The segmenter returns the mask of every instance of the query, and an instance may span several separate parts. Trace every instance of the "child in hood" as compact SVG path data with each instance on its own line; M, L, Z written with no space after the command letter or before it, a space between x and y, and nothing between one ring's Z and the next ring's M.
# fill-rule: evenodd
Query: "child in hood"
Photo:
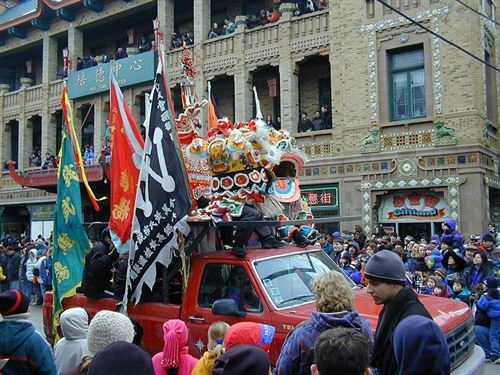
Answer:
M470 306L470 301L471 291L466 288L466 285L464 280L460 279L456 279L453 283L453 294L451 298L465 303Z
M490 361L496 364L500 364L500 300L498 288L498 281L493 276L489 276L482 282L487 288L487 292L480 297L476 305L478 310L485 311L487 315L491 320L491 324L490 328L482 327L485 329L476 329L476 343L482 347Z
M448 218L442 225L443 233L441 237L441 242L447 239L451 240L451 247L454 249L458 249L461 253L463 250L464 238L456 229L456 223L454 219Z
M186 324L182 321L177 319L173 319L163 323L164 342L163 351L156 354L152 359L154 370L156 375L174 374L179 375L190 375L198 360L189 354L188 353L188 330Z
M88 314L83 308L78 307L74 308L71 308L63 312L60 317L61 330L64 336L62 339L57 342L54 349L55 361L58 374L59 374L71 369L79 364L84 356L88 354L87 338L88 324Z
M214 323L209 327L208 334L208 338L207 351L203 355L191 372L191 375L212 375L212 369L215 361L223 355L225 351L224 348L224 340L226 333L230 326L224 322L219 321Z

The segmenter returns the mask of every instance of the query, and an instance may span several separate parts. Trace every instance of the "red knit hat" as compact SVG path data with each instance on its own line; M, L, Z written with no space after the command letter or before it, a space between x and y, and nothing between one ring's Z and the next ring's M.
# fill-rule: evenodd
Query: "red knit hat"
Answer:
M227 330L224 342L226 351L234 346L244 344L252 345L260 348L267 352L269 350L275 334L275 327L259 323L251 322L241 322L233 325Z
M161 366L167 369L179 366L179 353L187 354L188 329L183 321L177 319L173 319L163 323L164 340L163 353L161 362Z

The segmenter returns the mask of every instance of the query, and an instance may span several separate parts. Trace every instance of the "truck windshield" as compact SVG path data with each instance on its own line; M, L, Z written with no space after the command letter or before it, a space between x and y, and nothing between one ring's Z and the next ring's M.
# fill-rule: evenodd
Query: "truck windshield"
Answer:
M318 276L333 270L344 274L350 285L355 285L338 267L328 255L322 251L312 251L255 261L254 266L267 294L277 308L284 308L306 303L313 300L313 280Z

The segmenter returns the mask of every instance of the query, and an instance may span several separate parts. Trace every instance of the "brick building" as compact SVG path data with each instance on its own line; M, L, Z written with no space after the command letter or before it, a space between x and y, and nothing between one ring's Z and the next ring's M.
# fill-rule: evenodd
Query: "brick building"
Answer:
M482 233L489 221L500 222L500 198L498 112L497 92L500 84L496 72L400 17L373 0L330 0L328 9L299 14L295 4L265 0L218 1L202 0L143 0L121 1L32 0L20 3L10 1L0 17L0 153L2 161L13 160L28 176L39 176L38 182L22 189L4 170L0 182L0 221L2 234L30 230L33 235L50 232L55 195L48 179L40 183L50 171L28 166L33 147L40 146L43 160L45 153L55 154L60 140L61 111L59 103L65 77L65 64L69 63L68 86L83 144L92 144L97 154L104 142L109 105L105 70L114 69L138 123L144 119L144 95L150 91L154 72L153 52L136 53L140 37L153 41L153 19L158 18L160 31L170 40L172 34L193 33L195 42L191 47L197 73L197 93L206 95L209 80L221 115L243 122L253 117L252 85L258 88L263 114L281 120L281 128L292 133L309 159L301 175L303 193L317 215L361 215L363 228L369 233L378 222L403 234L428 235L439 232L440 224L447 217L455 218L466 235ZM496 50L498 26L451 0L391 0L392 5L491 64L500 66ZM332 112L333 128L298 134L299 111L307 111L310 117L325 104ZM181 48L166 51L166 66L176 110L180 110ZM278 8L282 14L278 22L250 28L244 17L265 8ZM207 39L213 22L223 23L226 17L237 24L235 33ZM493 19L499 14L493 0L466 1ZM77 57L95 56L98 64L77 70ZM127 50L129 57L110 65L105 56L113 57L119 47ZM98 215L85 207L85 221L106 220L106 208ZM107 179L96 173L104 192Z

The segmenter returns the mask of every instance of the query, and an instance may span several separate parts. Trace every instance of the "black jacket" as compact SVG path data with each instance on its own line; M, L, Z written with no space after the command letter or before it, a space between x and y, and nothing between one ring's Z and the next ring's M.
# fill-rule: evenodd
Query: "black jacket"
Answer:
M117 260L118 253L115 250L110 256L110 247L104 241L98 241L85 258L85 262L82 281L82 290L85 296L94 299L102 298L105 290L111 290L111 283L113 263Z
M6 271L7 281L18 281L19 279L19 266L21 259L19 252L14 252L11 256L7 256L6 269L7 267Z
M405 318L411 315L420 315L432 319L430 315L423 305L418 299L417 294L410 288L406 287L396 295L390 302L385 305L380 314L375 337L375 345L371 363L372 367L378 368L381 375L394 375L399 373L393 346L393 337L396 326Z

